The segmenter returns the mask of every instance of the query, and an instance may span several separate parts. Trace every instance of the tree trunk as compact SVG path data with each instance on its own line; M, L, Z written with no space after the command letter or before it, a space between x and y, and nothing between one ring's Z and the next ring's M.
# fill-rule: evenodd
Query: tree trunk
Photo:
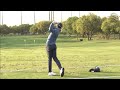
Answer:
M89 34L87 35L88 37L88 42L90 39Z
M106 39L109 40L110 36L110 34L108 32L106 35Z
M77 34L77 41L78 39L78 32Z
M119 34L119 41L120 39L120 32Z
M110 34L108 34L108 41L110 38Z
M114 34L114 40L115 38L115 32Z
M90 32L89 36L89 40L91 40L92 36Z
M88 41L90 40L90 36L89 32L87 33Z
M71 34L69 34L68 37L71 37Z
M85 34L83 32L82 38L86 37L85 36Z
M106 39L108 39L108 34L106 34Z

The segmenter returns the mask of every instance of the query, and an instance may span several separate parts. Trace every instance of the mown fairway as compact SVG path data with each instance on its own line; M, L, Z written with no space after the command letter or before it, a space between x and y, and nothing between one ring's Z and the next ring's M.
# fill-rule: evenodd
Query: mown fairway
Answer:
M48 76L47 71L48 73L48 61L45 47L45 43L47 38L47 36L43 37L39 35L37 36L0 36L0 78L4 79L8 78L9 79L36 79L62 79L81 78L93 78L91 77L100 78L115 78L120 79L120 40L97 40L89 41L85 40L82 42L77 41L77 39L72 37L66 37L60 36L57 41L57 54L58 58L61 62L65 69L65 73L64 77L60 77L58 68L54 62L53 63L53 71L57 73L57 76ZM94 68L96 66L100 66L101 70L102 71L97 73L89 72L88 72L90 68Z

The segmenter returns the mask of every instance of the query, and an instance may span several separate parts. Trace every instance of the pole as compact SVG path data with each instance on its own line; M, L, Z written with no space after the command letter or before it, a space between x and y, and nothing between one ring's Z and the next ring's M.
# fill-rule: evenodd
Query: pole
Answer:
M2 12L2 26L3 24L3 10Z
M54 20L54 10L53 12L53 22Z
M51 22L52 20L52 10L51 12Z
M1 24L1 10L0 12L0 26Z
M71 12L71 18L72 16L72 10Z
M22 10L21 12L21 26L22 24Z
M49 12L49 22L50 20L50 10Z
M79 12L79 18L80 16L80 10Z
M35 18L35 10L34 13L34 25L36 23Z
M62 21L62 10L61 12L61 23Z

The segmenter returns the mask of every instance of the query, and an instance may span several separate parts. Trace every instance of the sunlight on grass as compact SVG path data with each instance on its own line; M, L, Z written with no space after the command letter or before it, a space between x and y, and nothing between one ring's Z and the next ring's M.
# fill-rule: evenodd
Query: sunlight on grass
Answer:
M0 78L21 78L28 79L32 78L37 79L37 78L42 79L59 79L80 78L108 76L120 76L120 41L118 40L106 40L96 41L98 40L92 41L86 41L80 42L73 38L59 38L57 42L57 54L58 58L61 62L65 69L65 76L61 78L59 75L59 71L57 66L56 65L54 61L53 64L53 71L57 73L57 76L51 77L49 77L47 73L48 71L48 61L45 47L46 37L45 38L38 36L14 36L10 37L9 36L5 37L1 37L1 48L0 46L1 51L0 55L1 59L0 72ZM100 66L101 70L102 71L98 73L94 73L88 72L90 68L94 68L96 66ZM22 40L26 39L27 43L26 48L24 42L25 41ZM33 40L36 40L36 43L34 44Z

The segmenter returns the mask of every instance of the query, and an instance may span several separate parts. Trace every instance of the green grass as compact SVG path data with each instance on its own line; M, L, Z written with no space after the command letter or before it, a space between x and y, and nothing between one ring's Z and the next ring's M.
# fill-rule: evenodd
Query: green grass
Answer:
M111 78L120 78L120 40L98 40L100 41L95 40L91 41L87 41L86 39L82 42L77 41L76 38L71 37L71 38L60 36L57 41L57 56L61 63L64 67L65 69L65 73L64 77L61 78L59 75L59 71L54 61L53 62L53 71L57 73L57 76L52 76L52 77L47 75L48 69L48 61L45 47L45 43L47 38L47 36L43 37L44 36L10 36L0 37L0 78L5 79L22 79L63 79L80 78L99 77L107 77L111 76ZM90 68L94 68L96 66L100 66L101 70L102 71L98 73L94 73L88 72ZM26 40L26 45L24 41L24 40ZM118 76L119 77L114 77L114 76ZM35 44L34 42L35 39Z

